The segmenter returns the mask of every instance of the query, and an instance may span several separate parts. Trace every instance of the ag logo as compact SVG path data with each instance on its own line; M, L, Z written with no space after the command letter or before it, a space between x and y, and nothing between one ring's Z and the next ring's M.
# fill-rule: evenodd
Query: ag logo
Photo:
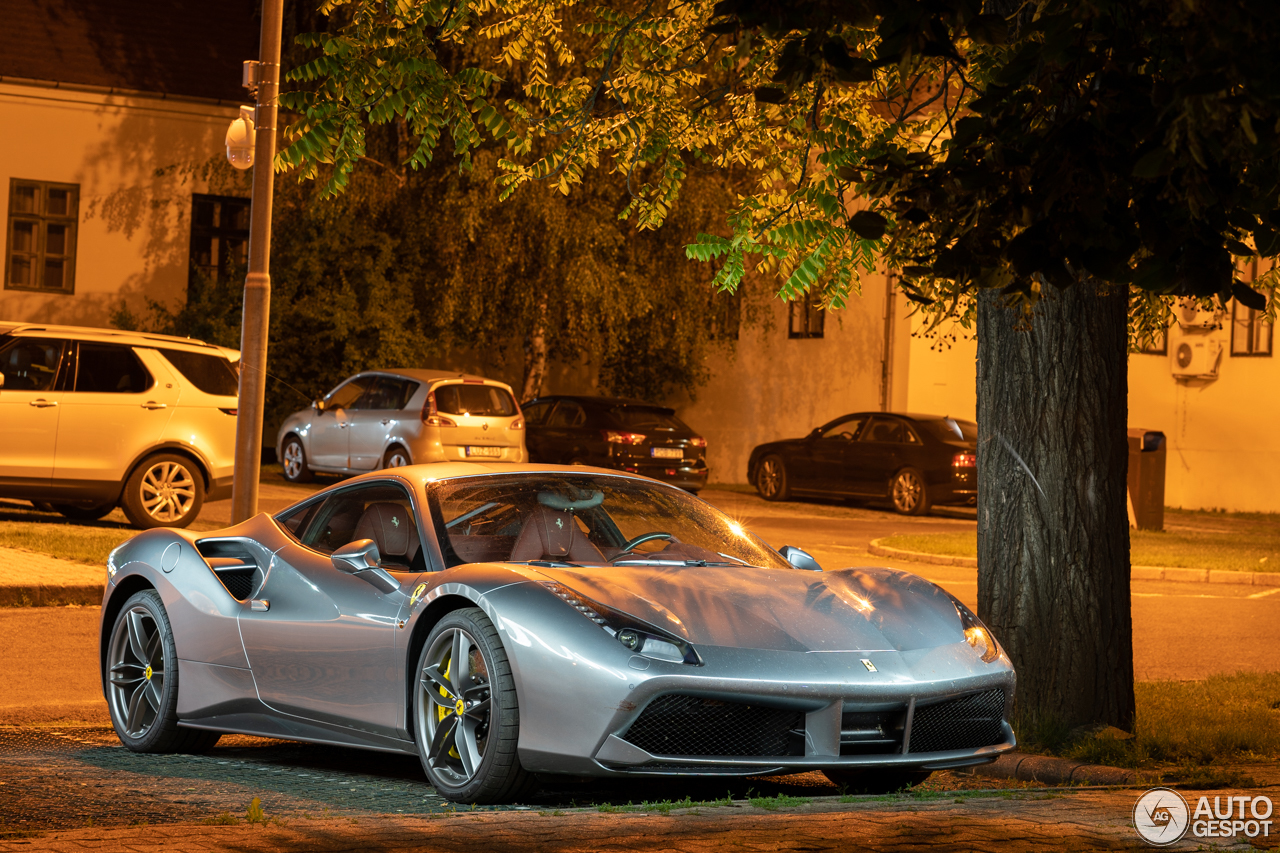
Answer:
M1134 806L1133 819L1135 829L1144 840L1153 845L1166 846L1178 841L1187 833L1190 812L1187 802L1179 793L1167 788L1154 788L1143 794Z

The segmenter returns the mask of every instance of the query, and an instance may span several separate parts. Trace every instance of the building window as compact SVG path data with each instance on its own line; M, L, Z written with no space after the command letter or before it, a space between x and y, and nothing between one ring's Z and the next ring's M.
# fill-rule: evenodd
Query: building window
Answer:
M250 203L249 199L204 195L193 195L188 298L199 292L203 282L224 282L243 272L246 266L249 235Z
M5 284L6 288L72 294L74 290L74 267L76 243L79 185L15 179L11 179L10 186Z
M1168 331L1166 329L1159 332L1154 333L1150 341L1144 342L1139 345L1136 351L1143 354L1168 355Z
M1241 305L1238 300L1233 300L1233 310L1231 341L1231 356L1272 356L1273 324L1265 319L1265 313Z
M809 290L800 298L789 303L789 338L823 338L825 313L818 295Z

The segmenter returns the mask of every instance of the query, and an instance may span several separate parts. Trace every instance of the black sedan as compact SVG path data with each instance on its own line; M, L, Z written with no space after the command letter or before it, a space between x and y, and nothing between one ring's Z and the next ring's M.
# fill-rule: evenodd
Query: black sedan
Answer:
M576 464L617 469L658 479L697 494L707 483L706 440L677 418L673 409L628 399L584 396L544 396L521 405L526 421L526 440L530 461L555 464Z
M925 514L933 504L976 503L976 423L944 416L866 412L842 416L813 430L807 437L763 444L754 449L748 462L748 478L766 500L784 500L791 496L847 496L890 500L898 513Z

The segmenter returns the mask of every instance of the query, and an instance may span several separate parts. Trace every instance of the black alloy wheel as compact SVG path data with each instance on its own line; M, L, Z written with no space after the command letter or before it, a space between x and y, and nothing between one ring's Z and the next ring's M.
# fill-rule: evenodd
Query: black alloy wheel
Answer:
M535 786L535 777L521 766L516 750L519 733L519 710L512 672L498 632L480 608L468 608L449 613L430 631L420 656L413 696L413 723L420 759L428 778L441 795L455 802L471 804L511 803L528 794Z
M890 493L894 508L899 513L907 515L922 515L927 514L931 506L926 485L922 473L915 468L905 468L897 473L891 482Z
M177 718L178 680L177 654L170 623L158 591L147 589L134 594L123 605L113 624L105 661L108 705L112 724L122 744L135 753L206 752L217 742L221 733L179 727Z

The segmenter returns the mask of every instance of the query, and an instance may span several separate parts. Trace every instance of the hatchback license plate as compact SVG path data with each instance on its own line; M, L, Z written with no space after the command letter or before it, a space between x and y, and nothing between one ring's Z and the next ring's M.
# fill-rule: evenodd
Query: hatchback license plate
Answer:
M502 456L502 448L498 447L474 446L466 446L466 456L471 457L484 457L497 458Z
M679 459L683 457L683 450L680 448L654 447L650 450L654 458Z

